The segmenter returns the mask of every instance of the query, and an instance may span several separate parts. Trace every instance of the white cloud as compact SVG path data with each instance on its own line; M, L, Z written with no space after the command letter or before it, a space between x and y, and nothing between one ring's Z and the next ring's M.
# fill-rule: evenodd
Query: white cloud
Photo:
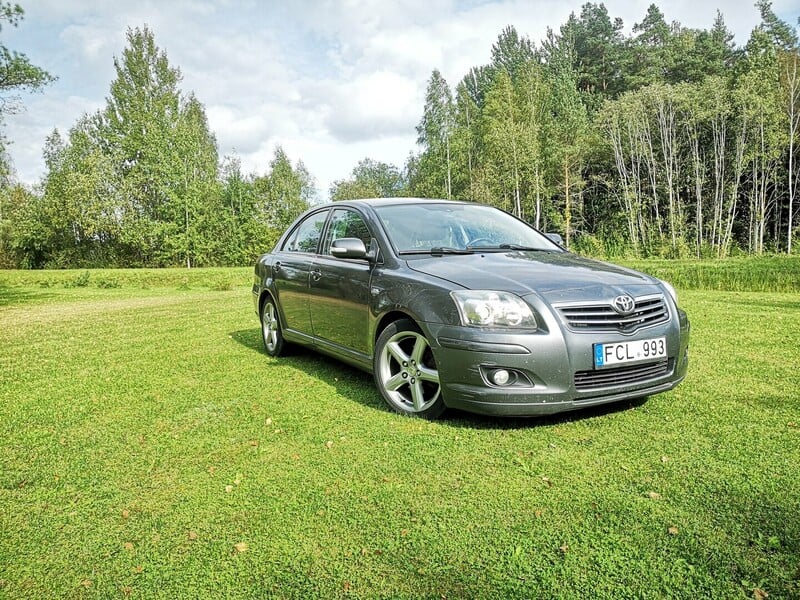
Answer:
M326 117L327 128L335 138L345 143L395 136L412 130L419 117L419 108L421 100L418 82L386 70L382 70L358 76L352 81L330 85L330 111Z

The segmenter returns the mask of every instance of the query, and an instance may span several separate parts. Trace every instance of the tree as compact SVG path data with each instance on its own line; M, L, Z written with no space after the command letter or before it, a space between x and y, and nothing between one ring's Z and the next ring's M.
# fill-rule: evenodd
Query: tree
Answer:
M37 266L37 255L41 246L41 240L46 233L43 223L36 217L33 205L37 203L38 199L31 191L19 184L7 184L0 186L0 203L3 215L0 219L0 268L9 268L32 267Z
M99 143L114 164L119 179L120 210L123 222L121 242L126 245L131 262L157 266L183 264L191 267L198 242L197 229L199 213L213 210L215 189L209 184L216 179L217 161L216 141L209 131L203 107L193 96L183 97L178 87L181 77L179 69L170 66L167 55L157 47L152 31L145 27L127 30L128 44L121 58L114 60L116 79L112 82L106 108L100 115Z
M175 124L174 139L175 160L172 164L174 174L170 192L172 204L181 204L183 208L183 218L180 231L169 239L174 255L183 255L187 269L199 260L203 264L213 264L220 244L216 232L220 225L218 217L220 200L216 174L218 161L216 139L209 129L204 107L191 93L182 104L179 117Z
M760 30L766 33L771 41L773 47L780 50L795 50L798 46L798 35L794 28L779 18L772 9L772 2L769 0L757 0L756 6L759 10L761 18Z
M501 69L496 72L494 83L486 96L486 102L482 115L482 134L485 154L484 165L498 193L494 200L502 207L521 217L523 213L522 198L522 185L525 147L524 143L525 131L525 121L519 109L511 77L506 70Z
M493 70L504 70L513 81L520 72L535 56L533 44L527 36L520 36L513 26L506 26L496 40L491 49L491 66Z
M651 4L642 22L634 25L633 30L635 36L628 41L625 68L627 89L637 89L653 83L664 82L669 73L671 65L669 50L672 39L672 32L661 11L655 4Z
M561 47L560 51L552 56L549 68L548 82L550 89L549 107L552 117L548 136L555 148L551 154L558 166L559 177L553 178L561 181L564 201L563 219L565 244L569 248L573 226L573 190L582 188L582 161L586 148L589 130L589 120L586 108L581 100L577 85L577 75L573 67L572 50L568 43Z
M453 197L461 199L470 199L475 197L474 187L476 170L478 166L478 156L480 140L477 124L480 118L480 109L472 97L463 81L456 87L455 110L455 123L452 138L453 160L454 168Z
M335 201L364 198L398 197L404 194L407 185L405 179L398 169L393 165L366 158L360 161L353 169L349 179L334 181L330 188L330 199Z
M279 145L275 150L273 158L269 164L269 170L267 174L254 180L254 187L260 220L272 230L276 237L286 229L315 199L315 189L314 180L301 161L294 168L283 149Z
M2 126L4 114L15 112L20 106L19 97L14 93L25 91L36 91L54 81L54 77L44 70L32 64L25 54L8 49L5 45L0 42L0 126ZM7 2L0 2L0 33L4 25L17 27L24 17L24 12L20 5ZM0 131L0 191L7 188L10 184L10 176L12 172L11 162L5 150L5 139ZM7 230L11 226L3 224L4 219L3 202L0 198L0 226Z
M748 124L748 144L745 149L745 162L749 167L749 185L747 190L749 214L747 247L754 253L759 254L764 253L769 215L772 209L778 207L777 177L784 148L788 142L782 121L783 113L780 100L780 77L777 59L777 49L775 41L767 28L762 26L754 29L745 49L745 59L746 71L739 78L736 92L743 107L743 112Z
M14 99L7 96L9 92L18 91L36 91L54 81L54 77L44 70L32 64L26 55L9 49L0 42L0 117L4 111L14 110L15 106ZM24 12L20 5L7 2L0 2L0 31L2 31L3 23L15 27L24 19Z
M792 254L795 202L797 183L795 151L800 129L800 49L796 48L794 50L782 51L779 55L780 80L781 92L788 130L788 163L787 167L788 181L787 237L787 253Z
M221 198L217 175L218 160L215 137L210 133L203 105L191 94L184 96L179 89L180 71L170 66L166 54L157 48L152 32L147 28L127 30L128 45L119 59L114 59L116 78L112 81L105 109L92 115L84 115L71 130L65 143L55 131L45 147L45 160L48 172L42 184L41 217L48 225L50 251L44 261L55 266L151 266L217 264L220 242Z
M624 44L622 33L623 23L619 17L612 21L605 5L590 3L583 4L579 19L572 13L557 35L550 33L543 45L543 54L548 64L558 55L567 52L571 55L576 76L576 86L585 96L588 108L594 111L599 107L604 99L616 97L621 91L623 84L621 62Z
M110 157L103 152L98 140L98 118L84 115L70 131L67 143L56 129L48 138L43 153L48 172L42 185L44 192L38 203L39 211L38 218L46 224L47 236L42 240L44 264L37 266L66 267L97 267L117 264L119 249L117 245L121 225L117 209L118 199L115 193L119 180Z
M438 70L434 70L429 80L426 93L426 99L422 119L416 129L418 134L417 142L423 149L415 172L414 187L418 194L425 197L439 197L452 198L452 177L453 165L451 153L451 143L455 125L455 110L452 94L447 83Z

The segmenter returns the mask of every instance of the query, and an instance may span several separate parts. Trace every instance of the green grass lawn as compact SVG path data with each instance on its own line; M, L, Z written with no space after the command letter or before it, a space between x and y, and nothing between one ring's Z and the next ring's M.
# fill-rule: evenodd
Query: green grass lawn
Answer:
M678 290L693 323L690 374L680 388L639 403L543 419L503 420L452 413L434 423L397 416L384 407L368 375L303 350L277 361L264 355L249 290L250 268L212 271L28 272L0 273L0 598L195 598L200 597L615 598L800 598L800 298L797 293Z

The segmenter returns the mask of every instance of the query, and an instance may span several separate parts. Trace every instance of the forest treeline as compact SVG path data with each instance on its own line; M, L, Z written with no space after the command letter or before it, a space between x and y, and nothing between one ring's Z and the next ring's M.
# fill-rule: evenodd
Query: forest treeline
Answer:
M667 19L655 4L626 36L620 19L611 17L603 4L588 3L537 44L509 26L498 35L488 64L474 67L452 88L437 69L431 74L417 132L419 148L401 168L366 158L329 190L331 199L406 195L470 200L500 206L544 230L560 232L572 249L599 256L722 257L735 253L791 252L797 232L797 147L800 124L800 50L796 29L776 16L767 0L757 2L761 17L744 46L736 46L720 12L707 30L689 29ZM83 116L65 136L55 130L45 142L46 175L33 190L4 177L0 181L0 267L187 266L247 264L272 244L288 223L317 198L313 178L301 161L293 164L279 147L264 174L244 174L236 157L220 157L201 102L180 90L180 73L157 46L150 29L129 29L126 49L114 62L116 74L104 109Z

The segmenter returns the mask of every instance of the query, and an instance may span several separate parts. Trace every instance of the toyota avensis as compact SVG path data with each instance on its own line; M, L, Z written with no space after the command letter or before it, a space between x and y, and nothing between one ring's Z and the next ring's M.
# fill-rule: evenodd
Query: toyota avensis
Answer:
M671 389L684 379L688 366L689 320L678 306L674 289L668 283L642 273L574 255L528 224L496 208L476 203L417 199L382 199L331 203L309 209L282 235L273 251L260 257L255 267L253 293L267 354L279 357L290 343L302 344L372 373L377 387L388 406L401 413L435 419L448 407L495 415L539 415L646 396Z

